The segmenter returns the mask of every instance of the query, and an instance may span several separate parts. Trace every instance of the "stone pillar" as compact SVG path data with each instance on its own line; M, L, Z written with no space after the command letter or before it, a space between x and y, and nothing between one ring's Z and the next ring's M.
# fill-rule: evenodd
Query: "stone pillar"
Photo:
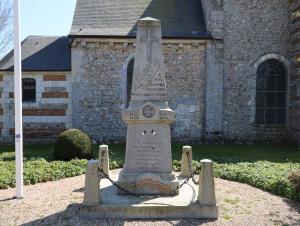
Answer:
M97 160L89 160L87 164L86 176L85 177L85 182L84 197L83 204L88 205L97 205L101 202L100 195L99 179L98 164L99 164Z
M170 135L170 124L175 123L175 112L170 109L167 101L164 59L162 53L161 22L159 20L151 18L144 18L137 21L137 34L135 56L130 105L122 114L122 119L128 125L127 130L127 136L125 160L124 167L119 175L118 183L122 186L134 193L142 195L174 195L178 193L177 187L179 182L172 171L171 138ZM122 194L121 190L118 194Z
M183 146L182 152L181 169L181 174L179 174L183 177L188 177L192 174L193 170L192 165L192 147L190 146Z
M206 79L206 96L205 94L206 102L205 110L206 114L205 119L206 140L209 142L217 141L222 138L223 130L222 126L223 122L223 87L224 86L223 81L223 66L221 61L223 49L223 44L216 41L207 44L206 55L207 60L206 71L207 76Z
M199 177L199 184L198 197L198 201L200 205L216 205L215 189L214 182L213 167L213 163L211 160L205 159L201 161L201 171Z
M109 153L108 146L106 145L100 145L99 148L99 167L103 169L104 173L107 173L105 174L109 175Z

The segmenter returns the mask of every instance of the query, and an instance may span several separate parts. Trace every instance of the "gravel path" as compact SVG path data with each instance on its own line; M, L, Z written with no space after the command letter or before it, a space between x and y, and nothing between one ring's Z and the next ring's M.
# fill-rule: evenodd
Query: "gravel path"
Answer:
M25 189L25 198L21 200L12 199L15 193L15 189L0 190L0 226L17 225L100 225L159 225L190 225L239 225L237 226L248 225L254 226L263 225L280 225L284 226L289 225L300 225L300 203L295 202L272 195L268 193L244 184L216 179L216 191L219 208L219 219L214 221L188 220L164 220L160 221L156 220L124 220L120 219L114 220L104 220L96 219L90 220L78 217L76 203L81 203L83 195L84 175L76 177L65 179L58 181L26 186ZM68 204L76 204L69 207ZM116 169L113 173L118 173Z

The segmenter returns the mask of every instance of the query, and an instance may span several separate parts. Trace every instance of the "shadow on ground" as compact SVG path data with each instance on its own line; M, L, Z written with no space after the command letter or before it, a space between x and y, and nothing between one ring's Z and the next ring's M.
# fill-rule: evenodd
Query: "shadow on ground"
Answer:
M121 226L126 224L139 225L143 222L143 225L157 225L157 223L162 221L167 222L171 225L182 226L194 226L216 221L217 220L212 220L206 219L208 220L188 219L159 219L138 219L134 220L120 219L107 219L87 218L79 216L79 210L80 204L70 204L66 210L31 222L21 225L26 226L54 225L58 226L63 225L78 225L82 226L89 225L99 225L103 226L107 225L112 226L116 225L117 226Z
M84 191L84 187L81 188L73 190L73 192L83 193Z
M284 202L287 203L290 208L290 211L294 212L298 214L300 214L300 202L295 201L287 199L283 199Z
M10 198L0 199L0 202L4 202L17 199L16 197L12 197Z
M300 202L295 201L287 199L283 199L283 200L289 207L289 211L290 211L292 215L299 214L300 214ZM288 221L289 223L287 224L284 220L278 219L273 220L273 222L277 225L284 225L299 226L300 224L300 218L296 219L292 218L294 217L289 217Z

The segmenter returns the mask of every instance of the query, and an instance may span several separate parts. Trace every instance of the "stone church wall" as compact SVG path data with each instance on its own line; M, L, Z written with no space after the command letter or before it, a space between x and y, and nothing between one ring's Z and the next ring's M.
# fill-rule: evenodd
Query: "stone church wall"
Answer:
M31 78L36 80L36 101L32 102L23 102L23 125L24 143L46 143L55 141L58 134L68 128L72 128L71 120L72 116L71 107L72 90L71 89L71 74L67 72L23 72L22 78ZM0 74L0 144L11 143L14 141L14 92L13 81L14 77L12 72L4 72Z
M214 39L222 39L224 34L224 17L223 4L223 0L201 0L203 8L206 24L207 29L210 33Z
M290 133L293 137L297 144L299 145L300 141L300 83L300 0L293 0L291 6L291 48L290 52L291 56L291 69L290 73L291 77L290 86L290 110L289 114L290 120Z
M289 1L283 0L257 0L253 1L243 0L238 1L234 0L223 1L224 21L224 109L223 121L224 137L228 140L240 141L247 142L263 140L267 140L276 142L287 138L287 126L259 126L255 125L255 108L256 86L256 72L255 63L268 54L274 54L281 59L288 59L289 53L290 6ZM289 71L288 65L284 61L287 71Z
M73 105L73 126L81 129L89 133L98 142L106 141L117 142L124 142L126 135L126 128L121 118L122 111L127 106L126 89L127 64L134 55L135 44L133 39L78 39L73 39L72 48ZM206 73L205 69L206 49L206 41L197 40L163 40L163 53L165 58L167 89L168 98L170 107L177 112L176 120L176 124L171 127L172 137L174 141L199 141L203 137L205 122L205 83Z

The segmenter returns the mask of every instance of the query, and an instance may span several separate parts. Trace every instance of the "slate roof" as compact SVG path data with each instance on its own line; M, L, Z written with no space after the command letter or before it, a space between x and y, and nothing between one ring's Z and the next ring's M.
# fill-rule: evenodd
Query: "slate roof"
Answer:
M209 38L206 28L201 0L77 0L77 3L73 20L70 36L107 36L136 37L136 21L141 18L150 17L161 20L162 24L162 33L163 37L178 38Z
M71 71L71 52L70 45L68 37L54 37L32 36L28 36L22 43L22 71ZM0 71L13 71L14 59L13 54L13 50L0 61Z

